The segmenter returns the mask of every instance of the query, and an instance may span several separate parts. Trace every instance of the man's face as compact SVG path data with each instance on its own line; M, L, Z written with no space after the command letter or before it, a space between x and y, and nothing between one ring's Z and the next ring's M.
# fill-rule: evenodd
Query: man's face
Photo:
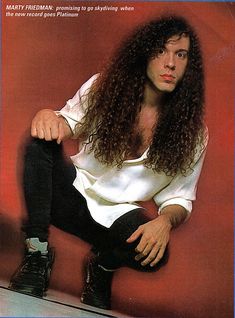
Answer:
M184 35L180 36L176 35L168 39L164 47L158 50L155 57L150 60L147 66L147 76L150 82L152 87L156 90L156 89L161 92L172 92L175 88L178 82L183 78L186 68L188 60L188 55L190 43L189 37Z

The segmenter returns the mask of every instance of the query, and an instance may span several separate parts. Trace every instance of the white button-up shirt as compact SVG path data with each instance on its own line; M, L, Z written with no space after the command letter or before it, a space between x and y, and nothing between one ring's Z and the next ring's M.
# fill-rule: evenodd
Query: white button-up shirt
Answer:
M192 202L196 197L196 189L205 154L206 145L202 151L200 146L195 156L193 170L186 177L179 172L175 177L167 176L164 172L156 173L151 169L144 166L144 161L147 156L148 148L139 159L125 160L121 168L114 166L107 166L98 161L94 156L93 152L89 153L89 147L82 146L78 154L71 157L72 161L76 168L76 176L73 186L86 198L88 207L94 220L105 227L110 227L115 220L124 214L131 210L139 207L137 201L145 201L153 199L159 208L158 213L166 206L176 204L185 208L189 215L192 209ZM82 120L86 106L86 95L97 75L93 75L78 91L72 99L68 100L66 104L58 113L65 118L74 133L76 124Z

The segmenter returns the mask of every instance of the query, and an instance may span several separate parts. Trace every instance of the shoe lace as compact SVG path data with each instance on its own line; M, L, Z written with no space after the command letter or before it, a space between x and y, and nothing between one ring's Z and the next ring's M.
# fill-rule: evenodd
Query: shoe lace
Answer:
M27 272L36 273L43 273L45 269L46 265L47 257L42 255L41 252L35 252L28 254L25 259L25 263L23 267L23 271Z

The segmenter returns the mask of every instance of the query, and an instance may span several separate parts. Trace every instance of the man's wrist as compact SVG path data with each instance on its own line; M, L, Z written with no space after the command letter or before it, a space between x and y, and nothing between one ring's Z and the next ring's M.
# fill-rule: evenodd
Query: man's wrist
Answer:
M72 137L74 135L74 133L68 121L60 112L61 111L54 111L54 112L58 118L62 118L65 124L69 127L71 134Z
M188 213L186 209L183 207L179 205L170 205L162 209L161 214L161 216L164 216L168 221L171 225L173 229L174 228L178 226L182 223L184 222L187 217Z
M158 217L161 217L163 220L164 218L164 220L171 230L173 226L171 218L168 214L162 214Z

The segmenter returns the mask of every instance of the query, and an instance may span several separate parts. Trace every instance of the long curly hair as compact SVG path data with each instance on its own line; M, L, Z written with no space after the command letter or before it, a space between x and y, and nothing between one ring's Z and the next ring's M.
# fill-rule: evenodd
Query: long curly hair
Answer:
M204 113L204 76L201 52L198 37L189 24L181 17L169 16L154 20L140 27L124 41L109 64L97 78L88 94L87 99L88 104L83 122L77 125L77 132L88 137L87 141L96 158L101 162L107 165L115 165L121 167L128 154L131 153L131 147L133 143L134 129L143 101L145 84L147 79L146 71L149 60L155 56L157 51L165 45L168 39L174 35L189 35L190 45L187 67L183 78L172 93L166 93L164 103L160 108L158 122L155 128L153 138L147 154L145 165L157 172L162 172L172 176L179 172L184 174L190 169L194 159L197 146L203 147L204 133L203 117Z

